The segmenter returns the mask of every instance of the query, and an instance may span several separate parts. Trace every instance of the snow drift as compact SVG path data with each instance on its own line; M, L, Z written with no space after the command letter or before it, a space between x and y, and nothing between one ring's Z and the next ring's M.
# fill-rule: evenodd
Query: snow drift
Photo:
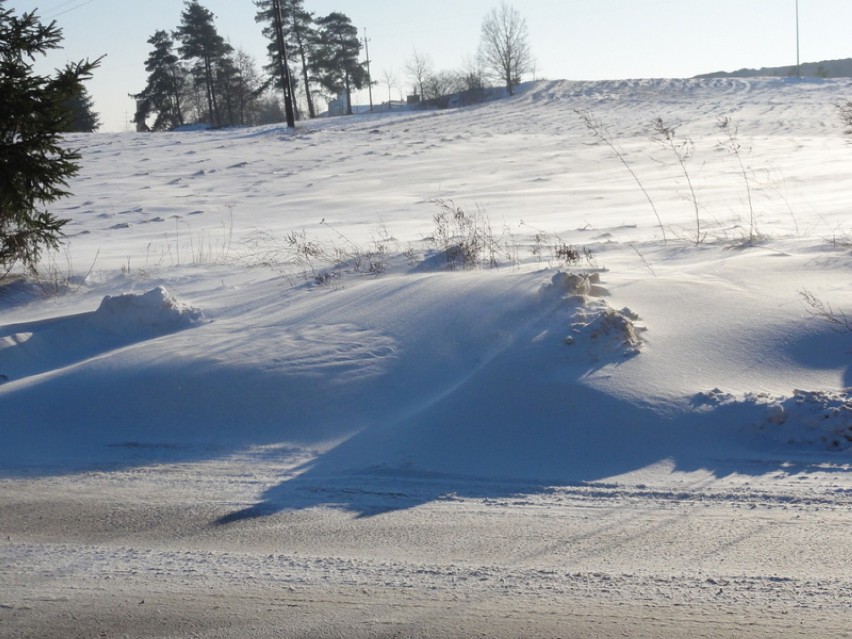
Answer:
M845 415L849 341L808 318L796 291L808 288L842 303L852 259L840 238L847 229L840 180L850 162L840 127L826 124L848 83L726 79L697 81L546 82L529 85L514 98L451 112L419 112L305 123L293 133L278 127L149 135L79 137L86 168L61 214L72 218L70 248L78 262L99 254L91 277L75 292L58 299L9 304L0 334L3 463L26 459L75 468L99 460L121 461L121 444L179 447L188 458L227 455L254 445L310 445L317 453L311 473L387 468L540 481L600 480L673 458L680 469L713 468L719 459L760 454L777 461L819 441L824 449L846 451L844 417L815 437L810 418L794 417L800 393L834 393L830 407ZM433 256L441 254L434 200L469 210L492 267L447 273ZM647 138L649 113L657 114L696 144L693 183L701 199L698 242L692 205L683 199L683 173ZM736 120L756 211L744 203L743 173L721 143L720 115ZM773 438L754 397L766 396L783 408L785 434ZM594 143L576 110L592 112L605 124L613 145ZM654 212L612 151L616 146L657 203ZM565 263L565 246L583 247L588 263ZM707 388L724 388L726 401L695 402ZM836 162L813 162L828 153ZM85 310L99 296L98 310Z
M36 283L0 288L0 622L14 636L150 635L224 637L627 635L640 637L727 636L848 636L851 588L848 554L852 493L849 390L852 386L852 337L807 302L848 315L852 262L848 183L852 154L833 105L852 96L850 80L726 79L532 83L510 98L459 110L396 113L300 122L298 127L70 137L82 149L83 169L56 214L70 219L65 278L53 254L45 266L49 297ZM657 117L691 140L690 185L672 152L649 138ZM738 159L718 124L723 116L737 124ZM592 134L576 111L593 114L611 144Z

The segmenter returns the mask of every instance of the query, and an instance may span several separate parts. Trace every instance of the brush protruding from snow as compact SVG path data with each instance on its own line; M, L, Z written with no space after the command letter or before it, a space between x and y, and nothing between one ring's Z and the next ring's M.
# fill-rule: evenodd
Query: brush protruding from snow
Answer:
M588 273L567 273L559 271L551 279L551 284L545 287L545 292L553 292L564 296L565 301L579 305L570 324L571 333L565 338L565 343L571 347L583 343L590 348L590 357L596 361L602 355L620 354L628 357L638 354L642 341L639 334L646 329L634 323L639 320L639 315L628 308L616 310L600 298L608 294L607 289L601 285L600 274L596 272Z

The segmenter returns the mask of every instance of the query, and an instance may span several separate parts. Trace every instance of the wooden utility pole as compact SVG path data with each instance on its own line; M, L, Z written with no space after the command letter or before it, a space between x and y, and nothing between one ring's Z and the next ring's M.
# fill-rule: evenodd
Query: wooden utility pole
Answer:
M367 77L370 111L372 114L373 110L372 85L372 80L370 68L370 64L371 62L369 54L369 40L367 37L367 30L365 26L364 31L364 39L366 60L367 72Z
M295 128L295 113L293 103L293 92L287 56L286 44L284 36L283 23L283 14L281 4L281 0L272 0L274 20L278 50L278 59L279 71L282 81L282 88L285 100L285 111L288 128Z

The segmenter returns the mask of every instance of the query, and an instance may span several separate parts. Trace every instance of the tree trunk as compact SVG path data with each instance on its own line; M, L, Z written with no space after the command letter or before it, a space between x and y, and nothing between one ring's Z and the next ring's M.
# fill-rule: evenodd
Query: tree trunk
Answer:
M347 115L353 115L351 100L351 94L350 79L348 71L344 75L344 81L346 97L346 111Z
M303 78L305 88L309 117L312 119L316 117L310 89L308 70L307 59L305 52L304 46L300 41L299 46L302 64Z
M205 66L205 80L210 122L211 126L218 126L218 106L213 85L212 66L209 56L205 56L204 62Z
M274 23L276 34L276 40L279 54L278 58L279 72L281 76L282 84L285 100L285 112L288 128L295 128L295 117L293 105L293 95L284 37L280 0L273 0Z
M184 123L181 104L181 94L178 88L178 78L176 69L172 69L172 83L173 98L175 101L175 113L178 127Z

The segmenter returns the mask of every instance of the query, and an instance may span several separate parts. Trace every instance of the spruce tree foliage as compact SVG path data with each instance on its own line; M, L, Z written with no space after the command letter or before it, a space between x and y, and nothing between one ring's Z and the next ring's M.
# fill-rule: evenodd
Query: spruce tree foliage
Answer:
M304 9L303 0L279 0L282 11L281 15L289 61L292 67L295 62L299 67L299 75L305 96L309 117L313 119L316 115L311 89L310 65L317 42L317 35L313 14ZM255 19L257 23L264 23L263 35L269 39L268 49L270 62L264 68L274 81L276 86L282 86L283 82L278 63L279 52L275 27L274 4L272 0L254 0L257 11ZM295 76L291 73L291 80L295 80Z
M94 102L83 82L79 82L71 95L64 101L63 106L67 110L68 114L63 131L70 132L94 132L98 130L100 126L100 116L94 109Z
M0 0L0 278L6 276L17 263L31 271L35 269L43 249L58 247L66 220L57 218L44 207L67 194L68 180L78 172L80 154L63 145L61 134L70 120L67 101L79 93L81 82L90 77L101 59L71 63L51 76L38 75L34 70L35 58L61 46L62 32L55 22L44 24L34 12L17 15L5 6L6 0Z
M185 120L184 112L187 93L188 70L182 65L174 50L175 43L171 34L164 30L158 30L146 41L153 46L144 66L148 76L146 87L140 93L131 95L137 102L137 111L133 120L141 129L158 131L169 130L184 124ZM154 123L149 126L147 121L152 114L155 118Z
M218 32L214 23L214 14L196 0L186 0L184 9L181 15L181 23L176 32L176 37L180 41L179 52L183 59L192 62L192 71L196 84L203 86L207 103L208 121L213 126L222 126L217 87L217 72L223 63L223 59L231 54L232 48Z
M346 114L352 115L351 92L362 88L369 81L365 65L359 61L361 46L357 29L352 24L348 16L339 12L333 12L317 19L318 31L318 45L313 62L313 67L319 83L328 92L333 95L346 95Z
M522 75L530 71L533 60L529 43L526 21L516 9L502 1L499 6L491 11L482 22L479 54L486 69L491 72L503 82L509 95L513 95L515 87L520 83Z

